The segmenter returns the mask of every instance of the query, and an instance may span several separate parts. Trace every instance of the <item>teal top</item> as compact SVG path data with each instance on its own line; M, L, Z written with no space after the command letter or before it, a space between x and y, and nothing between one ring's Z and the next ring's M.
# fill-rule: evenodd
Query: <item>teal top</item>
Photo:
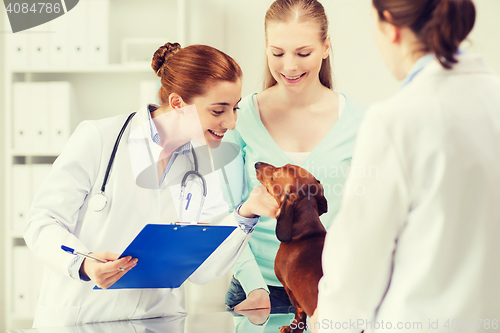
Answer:
M328 202L328 212L323 214L320 218L325 227L329 228L340 207L341 197L344 192L344 184L349 168L358 128L366 108L346 96L346 106L336 123L323 139L307 157L300 166L306 169L320 181L324 188L325 196ZM246 192L243 196L245 200L253 188L261 185L257 179L254 165L257 161L271 164L277 167L290 163L295 164L275 142L270 135L257 114L253 104L253 94L246 97L240 101L236 129L232 131L228 131L224 137L223 141L235 143L240 147L244 160L246 183ZM235 278L239 280L246 294L256 289L261 288L269 291L266 285L281 286L274 272L274 261L280 243L275 234L276 219L262 217L254 230L248 246L238 260L233 270Z

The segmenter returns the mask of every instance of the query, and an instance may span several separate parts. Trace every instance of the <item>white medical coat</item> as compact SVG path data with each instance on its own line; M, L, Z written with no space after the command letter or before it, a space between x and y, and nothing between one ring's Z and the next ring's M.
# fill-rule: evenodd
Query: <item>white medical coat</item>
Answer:
M445 70L435 61L428 65L393 97L370 108L360 128L340 212L328 232L322 259L324 275L319 284L318 317L322 332L339 331L353 332L394 331L402 327L409 332L434 332L449 331L446 324L460 332L488 332L484 320L488 318L490 331L494 320L500 319L500 147L500 78L494 75L479 55L461 55L452 70ZM365 327L350 325L358 321ZM411 325L421 322L421 328ZM472 319L474 328L469 327ZM439 327L434 329L437 320Z
M158 188L144 188L136 185L136 176L141 171L138 166L145 168L152 165L157 158L148 153L148 145L152 145L146 107L143 107L132 119L123 135L106 188L107 206L99 213L88 208L88 201L93 194L99 192L115 140L127 116L119 116L96 121L85 121L80 124L55 162L51 171L35 199L25 228L24 237L29 248L46 264L39 301L35 316L34 327L72 325L84 323L184 314L184 287L176 289L112 290L95 291L93 282L85 282L71 278L68 271L69 265L74 256L61 250L62 244L83 252L88 251L96 252L104 250L120 254L147 223L169 224L177 221L178 201L179 192L172 194L167 182L173 182L187 170L182 167L173 167L167 175L168 180ZM231 268L250 236L238 228L220 246L188 279L195 283L202 284L222 276ZM226 218L219 224L236 225L233 215L228 213L228 206L222 197L217 173L207 175L208 194L203 207L201 220ZM173 165L189 166L188 155L179 155ZM158 183L156 167L152 167L149 176ZM140 130L144 124L146 131ZM138 160L143 163L130 163Z

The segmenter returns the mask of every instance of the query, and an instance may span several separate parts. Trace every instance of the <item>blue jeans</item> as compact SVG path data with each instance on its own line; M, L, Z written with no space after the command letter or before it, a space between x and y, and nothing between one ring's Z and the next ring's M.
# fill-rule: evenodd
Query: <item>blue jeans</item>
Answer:
M292 313L296 311L291 301L283 287L268 286L270 293L271 313ZM233 310L235 306L241 302L246 299L246 294L243 289L239 281L233 276L227 291L225 299L226 308L229 310Z

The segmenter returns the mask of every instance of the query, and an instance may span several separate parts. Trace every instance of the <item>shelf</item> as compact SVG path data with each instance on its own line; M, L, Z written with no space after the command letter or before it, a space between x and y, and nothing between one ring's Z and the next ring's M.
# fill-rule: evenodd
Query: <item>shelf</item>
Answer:
M36 151L38 152L28 151L12 151L9 156L16 157L53 157L55 158L59 156L61 152L44 152Z
M112 64L105 66L83 67L75 67L53 68L14 68L10 69L11 73L75 73L121 73L125 72L134 73L132 72L144 73L153 72L150 65L151 64Z

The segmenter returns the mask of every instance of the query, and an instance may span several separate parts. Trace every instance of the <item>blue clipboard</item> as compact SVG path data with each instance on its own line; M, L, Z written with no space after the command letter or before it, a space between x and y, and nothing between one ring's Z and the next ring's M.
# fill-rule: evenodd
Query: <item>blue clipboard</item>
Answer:
M158 288L178 288L216 249L237 227L231 226L187 225L174 225L147 224L119 257L131 256L138 259L138 264L107 289L135 289ZM100 289L96 285L93 289Z

